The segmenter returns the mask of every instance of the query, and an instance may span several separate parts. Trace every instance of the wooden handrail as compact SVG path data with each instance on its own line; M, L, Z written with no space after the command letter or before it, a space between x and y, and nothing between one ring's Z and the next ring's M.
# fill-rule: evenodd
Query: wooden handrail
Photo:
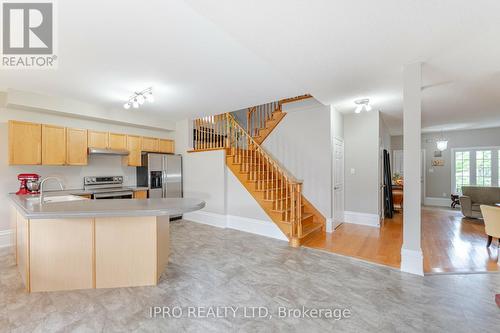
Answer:
M240 129L240 130L253 145L254 145L256 150L266 157L271 161L271 164L274 164L292 183L297 184L302 184L302 181L298 180L280 165L276 162L274 158L269 155L246 131L234 118L231 114L227 113L226 115L231 122L236 127Z
M273 217L274 221L285 226L289 231L288 236L294 245L303 234L302 221L302 182L296 179L269 154L257 142L237 121L230 113L221 114L193 120L193 152L220 149L226 149L228 159L232 160L233 165L239 165L241 172L247 174L248 182L252 183L256 191L262 192L264 200L272 203L272 210L279 218Z

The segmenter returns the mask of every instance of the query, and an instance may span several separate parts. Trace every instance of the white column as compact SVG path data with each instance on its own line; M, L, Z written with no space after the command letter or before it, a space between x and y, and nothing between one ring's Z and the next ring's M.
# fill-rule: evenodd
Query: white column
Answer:
M421 275L423 275L423 257L421 247L421 62L404 66L403 108L404 114L403 126L404 152L404 199L403 222L403 243L401 251L401 270L405 272Z

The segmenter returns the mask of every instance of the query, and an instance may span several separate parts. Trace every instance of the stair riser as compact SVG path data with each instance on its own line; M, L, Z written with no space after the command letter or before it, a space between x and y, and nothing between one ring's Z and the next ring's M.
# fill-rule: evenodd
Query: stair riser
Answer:
M288 213L275 211L275 208L273 207L270 208L272 216L281 221L290 220L291 218L291 211L288 211ZM313 216L312 216L308 218L304 220L303 219L303 224L305 220L307 224L308 222L309 224L309 219L312 224L313 220ZM304 209L302 209L302 214L305 214Z

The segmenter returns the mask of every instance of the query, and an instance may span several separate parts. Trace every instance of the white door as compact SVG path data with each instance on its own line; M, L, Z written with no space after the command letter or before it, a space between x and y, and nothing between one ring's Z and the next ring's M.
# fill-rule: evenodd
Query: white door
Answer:
M333 183L334 187L333 196L333 229L337 228L343 222L344 218L344 142L336 137L334 140L334 154L333 177Z

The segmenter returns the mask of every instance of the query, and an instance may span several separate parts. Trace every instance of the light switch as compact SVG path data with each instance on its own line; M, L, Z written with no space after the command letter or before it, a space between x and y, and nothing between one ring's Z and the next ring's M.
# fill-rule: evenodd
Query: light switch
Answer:
M356 171L355 173L355 168L351 168L350 170L350 174L353 175L355 175Z

